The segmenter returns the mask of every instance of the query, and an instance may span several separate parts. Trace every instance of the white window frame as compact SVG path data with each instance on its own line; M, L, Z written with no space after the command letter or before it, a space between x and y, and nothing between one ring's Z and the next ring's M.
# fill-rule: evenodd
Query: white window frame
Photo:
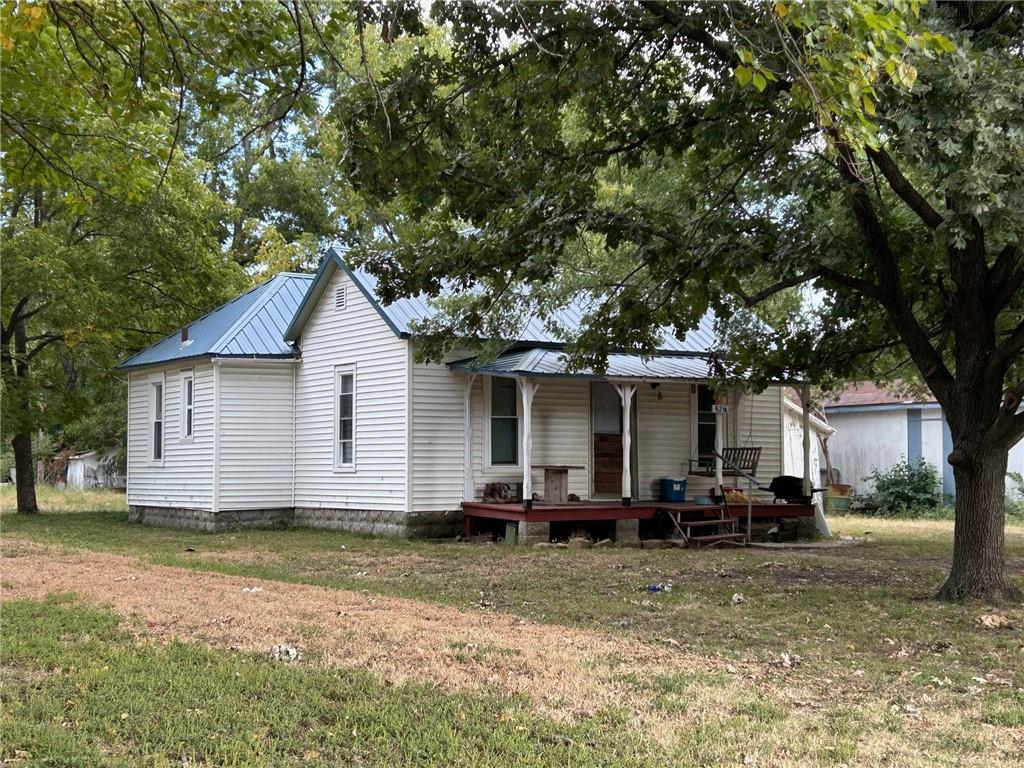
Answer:
M522 399L517 378L511 378L515 386L515 395L517 426L517 456L515 464L495 464L492 459L491 426L492 418L493 380L498 377L484 375L482 379L484 394L484 423L483 421L485 469L489 471L510 473L522 470L522 438L523 422Z
M195 426L195 375L193 369L183 369L180 375L180 397L181 401L179 435L180 442L193 442ZM191 403L188 403L188 386L191 382ZM191 425L188 423L191 415Z
M355 473L356 467L358 408L358 378L355 364L335 365L334 372L333 395L333 437L334 467L336 473ZM352 447L352 461L348 463L342 463L342 448L340 422L341 418L340 409L341 381L343 376L352 376L352 435L351 439Z
M714 390L711 383L691 384L690 403L690 455L692 460L699 459L699 387L704 386L712 389L712 398L714 398ZM731 444L728 438L729 430L727 426L723 426L723 444L727 446ZM717 419L715 424L717 432Z
M147 430L148 460L151 465L163 467L166 454L167 403L166 378L163 373L150 376L147 382L148 413ZM157 422L157 404L158 400L156 394L158 386L160 393L160 425L159 458L157 454L157 442L155 438L155 429Z

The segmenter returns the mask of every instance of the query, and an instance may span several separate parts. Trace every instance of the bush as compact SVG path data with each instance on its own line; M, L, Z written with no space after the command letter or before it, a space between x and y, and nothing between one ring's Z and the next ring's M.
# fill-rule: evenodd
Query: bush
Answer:
M1008 476L1012 490L1008 492L1005 498L1005 511L1007 519L1016 522L1020 522L1024 521L1024 475L1017 472L1009 472Z
M871 480L874 485L874 492L857 498L862 505L864 513L888 516L923 517L933 515L941 503L941 487L938 473L935 467L920 459L912 463L904 459L883 472L876 467L865 480Z

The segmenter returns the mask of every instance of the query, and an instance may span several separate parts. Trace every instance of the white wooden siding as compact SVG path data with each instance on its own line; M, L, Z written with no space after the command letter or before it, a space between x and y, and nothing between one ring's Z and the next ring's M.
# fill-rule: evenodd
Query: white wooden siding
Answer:
M295 413L296 423L296 506L312 508L405 511L408 449L406 402L408 367L407 341L397 338L366 298L344 273L338 270L305 327L300 340L302 355L297 372ZM335 469L335 412L334 395L335 367L341 365L355 365L355 470ZM347 302L342 310L335 308L336 289L345 286ZM453 470L461 475L458 465Z
M127 498L130 505L204 509L212 509L214 437L214 404L213 367L209 362L194 365L194 411L193 434L190 439L182 440L181 408L182 404L181 371L191 367L180 364L150 369L137 370L129 372L128 422L129 441ZM162 374L164 383L164 456L161 462L151 461L150 386Z
M458 510L463 495L464 467L464 375L452 373L445 365L414 363L413 372L412 422L413 460L412 486L413 512Z
M541 383L533 402L532 420L533 440L533 464L561 464L579 466L584 468L569 470L569 491L587 499L590 494L589 382L576 380L536 379ZM515 467L485 467L484 426L485 414L483 385L491 383L489 377L479 377L473 388L472 417L475 496L480 499L485 483L504 481L522 481L522 469ZM543 470L535 470L532 476L533 486L538 493L543 493Z
M757 478L766 484L774 477L783 473L784 418L783 387L772 386L759 393L744 393L739 396L737 411L738 415L737 431L739 447L758 446L762 448L757 473ZM745 488L745 483L741 481L738 485ZM802 476L802 469L797 475Z
M222 362L219 381L220 417L220 453L218 510L288 508L292 507L293 437L292 421L293 383L293 363L252 363L246 364Z
M637 391L637 426L638 490L640 499L657 499L660 492L659 479L667 477L686 477L690 452L690 384L664 383L654 390L647 384L640 384Z

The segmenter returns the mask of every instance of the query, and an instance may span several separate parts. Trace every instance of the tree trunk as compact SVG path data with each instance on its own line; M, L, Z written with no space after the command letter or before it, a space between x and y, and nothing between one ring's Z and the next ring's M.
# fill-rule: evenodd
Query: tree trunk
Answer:
M32 447L31 435L27 433L20 433L13 436L11 443L15 460L17 500L17 512L22 514L38 512L35 485L35 472Z
M966 460L951 454L956 487L954 545L952 564L949 576L938 592L939 599L958 601L973 598L995 603L1022 600L1022 593L1010 581L1006 571L1004 558L1005 480L1008 450L989 449L976 451Z
M33 456L31 433L23 429L13 436L11 443L15 460L17 507L17 513L37 513L38 509L35 488L35 470ZM25 321L18 310L11 322L12 327L9 332L13 338L14 354L10 354L4 347L4 362L11 366L14 377L24 380L28 375L28 333ZM17 388L18 395L23 397L23 388Z

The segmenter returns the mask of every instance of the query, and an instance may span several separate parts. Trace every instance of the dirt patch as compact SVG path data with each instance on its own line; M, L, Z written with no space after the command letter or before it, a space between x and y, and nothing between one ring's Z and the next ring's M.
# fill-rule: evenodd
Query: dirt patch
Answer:
M267 653L275 643L294 644L314 663L369 670L382 679L397 683L412 679L451 689L477 689L526 696L555 717L585 715L615 705L638 715L647 708L643 691L634 681L683 672L711 672L725 663L680 650L669 644L656 645L557 626L540 624L501 614L467 611L411 600L144 564L135 558L102 553L43 551L35 546L11 550L3 561L4 599L40 599L51 593L73 592L89 602L109 605L125 618L129 630L166 639L179 638L218 647ZM724 699L734 694L726 685L719 690Z

